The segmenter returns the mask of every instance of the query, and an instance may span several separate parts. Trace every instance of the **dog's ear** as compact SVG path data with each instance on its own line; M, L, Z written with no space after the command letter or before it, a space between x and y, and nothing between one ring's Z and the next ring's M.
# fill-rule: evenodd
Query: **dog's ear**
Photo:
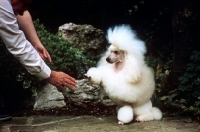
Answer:
M139 62L136 62L139 60L130 57L126 57L126 61L124 66L126 67L124 67L125 71L125 78L128 82L132 83L136 83L140 81L142 78L142 74L141 67Z

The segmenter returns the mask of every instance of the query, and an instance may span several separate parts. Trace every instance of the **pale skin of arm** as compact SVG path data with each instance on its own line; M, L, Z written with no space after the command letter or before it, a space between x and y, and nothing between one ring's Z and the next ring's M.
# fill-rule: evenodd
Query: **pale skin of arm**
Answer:
M50 62L52 62L51 58L48 52L44 46L43 46L38 37L34 26L32 20L30 13L28 11L24 11L23 15L18 15L16 16L18 23L20 27L24 33L26 37L33 46L37 51L43 60L47 60L46 59ZM66 91L64 87L65 86L72 90L77 86L76 81L74 78L68 75L63 72L53 71L51 71L50 77L46 79L46 81L55 86L60 90L63 92L65 92Z
M49 62L52 62L51 58L48 52L44 46L42 44L39 39L36 31L32 21L32 18L29 12L28 11L24 11L24 14L21 16L22 15L18 15L16 16L18 23L20 27L23 31L26 36L26 37L33 46L37 51L42 59L45 60L47 59Z

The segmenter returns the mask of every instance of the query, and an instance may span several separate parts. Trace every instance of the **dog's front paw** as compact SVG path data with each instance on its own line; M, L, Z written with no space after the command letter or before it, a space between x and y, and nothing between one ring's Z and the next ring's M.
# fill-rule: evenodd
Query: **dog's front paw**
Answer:
M100 84L102 80L100 70L99 72L98 68L93 67L89 69L86 74L83 74L87 77L88 77L89 80L94 84L98 84L99 85Z

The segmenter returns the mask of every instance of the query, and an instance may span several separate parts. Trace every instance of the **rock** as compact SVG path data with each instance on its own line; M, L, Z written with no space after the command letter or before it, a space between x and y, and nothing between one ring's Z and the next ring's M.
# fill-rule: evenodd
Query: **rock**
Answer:
M77 80L78 87L73 91L72 91L68 89L66 93L64 93L64 96L70 100L70 102L71 102L77 105L85 105L89 104L92 105L97 104L101 104L107 106L111 106L115 105L108 97L105 93L104 89L99 86L100 85L95 85L91 83L88 79L83 79L81 80Z
M62 93L58 92L56 88L49 84L44 87L42 91L38 94L34 107L34 109L48 109L58 107L63 107L65 104L64 99L64 95L67 100L68 100L74 104L79 105L84 105L91 104L89 105L97 104L101 104L107 106L111 106L115 105L108 97L105 93L105 91L97 85L91 84L87 79L83 79L81 80L77 80L78 84L78 86L74 91L70 91L68 88L66 93ZM105 51L106 47L104 43L104 33L102 30L94 28L92 25L86 25L88 24L81 25L77 25L72 23L68 23L59 27L58 31L66 41L71 41L73 45L72 46L81 50L87 56L97 56L101 54Z
M64 93L59 92L56 87L50 84L47 84L37 91L38 95L37 94L36 100L34 106L34 110L40 110L56 108L60 108L66 106L65 99L66 97L70 102L70 103L74 104L78 106L83 106L99 104L106 106L113 106L116 104L112 102L106 94L103 88L102 89L99 85L95 85L91 83L88 79L83 79L81 80L77 80L78 87L73 91L69 90L71 89L66 89L66 92Z
M37 90L38 96L37 94L36 100L34 106L34 110L39 110L50 109L60 107L58 108L63 107L66 105L66 104L64 100L64 97L62 93L58 91L56 87L50 84L47 84L43 87L38 91Z
M106 45L102 42L104 42L104 33L102 30L94 28L92 25L86 25L88 24L81 25L77 25L73 23L68 23L59 27L58 32L62 34L62 36L65 40L70 41L72 42L73 46L74 47L79 49L85 53L94 55L98 55L105 51Z

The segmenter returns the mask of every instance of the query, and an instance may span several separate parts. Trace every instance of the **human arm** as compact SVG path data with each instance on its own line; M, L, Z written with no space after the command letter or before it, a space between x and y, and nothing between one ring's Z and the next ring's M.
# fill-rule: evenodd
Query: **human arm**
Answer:
M13 54L16 59L19 60L22 65L26 68L29 73L38 77L41 79L46 79L48 83L49 83L55 86L62 91L65 91L63 86L66 86L71 89L73 90L76 86L76 82L73 78L66 74L62 72L52 71L45 63L41 58L35 49L26 38L23 32L18 28L17 21L10 4L7 0L1 0L0 3L0 37L1 37L10 53Z
M22 65L26 68L28 72L42 79L47 78L49 77L51 72L50 68L46 65L37 52L26 38L23 32L20 30L19 29L17 22L16 17L13 12L12 7L8 1L7 0L3 0L1 5L0 6L0 35L8 50L11 54L13 54L16 59L19 60Z
M29 12L28 11L24 11L23 15L22 16L20 15L16 15L17 21L20 27L24 33L26 37L33 46L37 51L42 59L45 60L47 59L49 62L52 62L51 58L48 52L45 47L44 47L39 39L36 31L32 21L32 18Z

